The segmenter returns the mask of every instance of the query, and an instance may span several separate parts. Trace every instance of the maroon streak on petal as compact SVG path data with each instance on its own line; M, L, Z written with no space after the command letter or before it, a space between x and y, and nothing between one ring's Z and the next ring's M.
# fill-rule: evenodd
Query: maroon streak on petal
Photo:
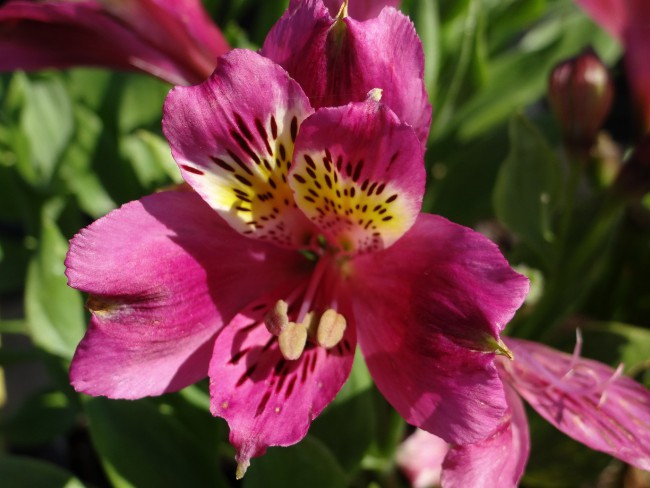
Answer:
M308 100L300 87L280 66L252 51L236 49L222 57L213 75L204 83L191 87L177 87L170 92L164 106L163 129L186 181L236 230L250 237L267 240L286 247L299 247L309 240L315 228L294 204L293 195L287 183L295 141L300 124L312 111Z
M410 126L400 122L388 107L374 100L361 103L353 103L343 107L320 109L302 124L297 140L289 181L294 192L297 205L318 227L321 233L346 252L363 252L380 250L390 246L412 226L420 210L424 188L425 174L422 150L416 135Z
M235 232L193 192L169 192L155 194L125 205L80 232L73 240L66 261L69 285L90 294L88 305L93 315L91 326L78 348L71 367L71 382L78 391L115 398L137 398L177 390L206 376L214 335L245 306L270 289L286 286L293 288L303 281L308 272L305 260L297 253L288 252L272 245L244 238Z
M230 428L230 441L237 450L237 460L240 465L240 473L246 469L250 458L263 455L268 446L286 446L296 443L306 435L311 422L333 399L348 377L353 361L356 344L354 330L349 328L343 341L337 346L329 350L309 345L299 359L291 361L284 359L279 350L277 339L269 333L264 325L244 315L238 315L217 338L210 368L211 413L227 420Z

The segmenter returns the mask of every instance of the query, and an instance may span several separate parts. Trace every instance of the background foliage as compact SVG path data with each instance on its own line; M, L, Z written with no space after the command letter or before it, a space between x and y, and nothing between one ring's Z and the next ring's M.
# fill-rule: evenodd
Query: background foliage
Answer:
M308 438L294 447L270 449L267 456L256 460L242 483L234 482L234 461L224 421L210 417L207 384L198 384L176 394L133 402L78 396L68 384L67 367L89 319L80 293L67 287L63 271L67 242L80 228L126 202L181 181L160 128L162 102L170 86L142 75L76 68L63 72L5 74L0 77L0 361L6 379L0 383L0 479L3 486L34 487L160 487L173 486L394 487L408 486L395 466L394 451L409 429L374 388L360 357L344 390L313 425ZM627 373L650 386L650 279L650 200L613 198L610 187L621 161L638 136L620 59L621 48L568 0L404 0L402 9L411 16L423 41L426 55L426 81L435 112L426 159L429 177L424 209L480 230L499 243L513 265L531 277L534 286L528 302L507 329L509 334L543 341L569 352L578 325L585 335L584 355L615 365L623 360ZM617 87L614 109L600 138L600 152L582 169L563 152L561 134L544 98L550 67L590 45L611 68ZM523 486L618 486L639 479L639 474L566 438L531 413L533 449ZM207 0L206 6L233 46L256 48L286 6L282 0Z

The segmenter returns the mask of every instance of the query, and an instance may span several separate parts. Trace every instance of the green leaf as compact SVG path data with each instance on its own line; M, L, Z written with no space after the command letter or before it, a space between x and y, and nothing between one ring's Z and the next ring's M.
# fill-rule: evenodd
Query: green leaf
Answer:
M263 457L253 459L243 481L243 488L266 488L270 486L280 486L284 488L324 488L343 487L348 485L344 474L331 452L321 443L313 437L308 436L297 444L286 448L278 447L270 448Z
M51 202L44 209L42 217L42 229L37 251L28 268L25 296L26 318L33 342L46 351L64 358L71 358L85 331L85 320L82 297L79 292L68 287L65 275L64 259L69 245L58 228L51 214L55 202Z
M73 134L74 124L73 120L72 105L64 84L58 76L36 77L24 83L24 104L20 120L20 130L26 137L29 143L31 156L30 160L35 169L41 183L48 183L55 170L56 164Z
M574 6L565 4L556 9L553 15L545 15L544 20L528 31L524 37L519 39L515 47L494 58L489 67L489 83L458 110L446 130L458 129L460 139L465 140L473 138L501 123L512 115L514 111L531 103L543 96L546 90L548 74L554 65L564 59L576 55L587 45L593 45L605 62L615 60L620 52L616 43Z
M359 469L360 463L373 441L375 423L372 386L372 381L360 351L357 351L354 364L349 378L335 399L313 424L310 429L310 434L322 441L336 457L343 468L349 474Z
M160 128L162 117L163 103L170 88L168 84L153 78L139 75L131 75L125 81L118 111L118 125L120 133L127 134L139 128Z
M171 154L169 145L165 139L151 132L142 129L121 138L121 151L125 159L129 160L142 186L151 190L167 185L171 182L178 183L182 182L179 170Z
M96 114L81 105L76 105L74 112L77 127L73 139L64 154L57 175L67 189L76 197L80 208L94 218L99 218L115 208L116 204L107 192L92 166L98 146L99 138L103 128L103 124Z
M428 91L430 100L434 100L436 96L438 74L440 69L440 28L437 2L430 0L418 0L414 6L415 11L413 17L416 29L421 39L425 57L425 70L424 77L425 85Z
M24 457L12 456L0 457L0 480L2 480L2 486L6 488L84 488L83 484L71 474L51 464L33 459Z
M3 422L0 430L5 438L13 445L25 446L43 444L53 440L58 436L63 435L71 429L75 422L77 410L62 391L47 391L34 394L27 398L18 411L9 419Z
M559 162L542 135L531 122L521 115L517 115L510 120L510 153L500 169L494 191L493 200L496 215L509 229L528 243L530 247L536 251L542 259L547 259L549 246L555 237L551 225L552 211L556 208L562 182Z
M217 453L213 446L199 443L198 434L178 420L174 407L168 404L158 404L152 400L122 401L84 397L84 409L88 418L91 437L109 477L115 487L159 488L185 486L207 486L217 488L227 486L220 473Z

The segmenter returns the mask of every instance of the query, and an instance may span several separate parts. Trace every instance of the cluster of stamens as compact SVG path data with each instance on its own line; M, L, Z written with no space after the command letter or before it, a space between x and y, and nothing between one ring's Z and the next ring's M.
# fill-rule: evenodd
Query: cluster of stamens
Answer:
M321 315L311 311L307 313L297 322L289 321L289 305L283 300L279 300L271 310L266 314L264 321L268 331L278 338L279 349L285 359L290 360L299 359L307 345L308 341L326 349L330 349L337 345L343 338L347 324L345 317L333 309L327 309Z

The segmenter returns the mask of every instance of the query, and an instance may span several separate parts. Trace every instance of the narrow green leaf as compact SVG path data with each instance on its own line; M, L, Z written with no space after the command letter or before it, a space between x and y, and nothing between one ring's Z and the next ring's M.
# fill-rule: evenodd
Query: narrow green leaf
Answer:
M418 0L414 6L415 11L413 17L416 29L421 39L425 57L425 70L424 77L425 85L428 91L430 101L436 98L437 83L440 66L440 28L437 2L430 0Z
M117 206L107 192L92 166L103 126L102 122L96 114L81 105L76 105L74 112L76 123L76 129L73 139L63 155L61 164L58 170L57 175L69 191L75 195L81 209L93 217L98 218L104 215Z
M59 76L48 76L32 79L24 85L25 92L24 105L20 121L20 128L22 132L28 138L31 155L31 163L36 169L40 182L48 183L55 170L56 164L73 134L74 125L71 101L64 85Z
M556 208L562 182L561 172L559 162L542 135L523 115L517 115L510 120L510 153L500 169L494 191L493 202L497 217L512 231L528 243L543 259L547 259L549 243L553 241L554 235L551 223L552 211Z

